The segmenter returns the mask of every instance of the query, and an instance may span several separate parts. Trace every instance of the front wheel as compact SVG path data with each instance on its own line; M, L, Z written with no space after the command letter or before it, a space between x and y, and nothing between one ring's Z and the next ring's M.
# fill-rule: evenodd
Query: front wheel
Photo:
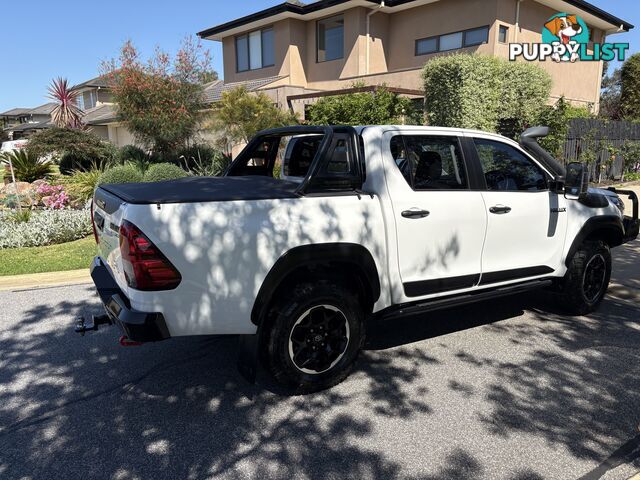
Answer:
M321 282L317 284L301 284L289 292L283 291L271 312L271 327L266 338L267 356L270 371L276 380L295 394L310 393L332 387L346 378L352 369L364 340L363 314L356 295L348 291L344 287L329 283Z
M577 315L584 315L595 311L603 299L609 285L612 263L609 246L601 241L586 241L577 251L571 261L561 285L561 306L570 313Z

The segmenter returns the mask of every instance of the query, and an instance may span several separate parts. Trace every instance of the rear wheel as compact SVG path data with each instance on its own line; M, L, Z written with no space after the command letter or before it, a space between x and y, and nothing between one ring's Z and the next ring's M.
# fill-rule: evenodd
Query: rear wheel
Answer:
M562 281L561 290L561 304L570 314L583 315L593 312L601 303L608 288L611 272L611 255L608 245L599 241L586 241L575 254L570 263L566 274Z
M276 303L270 314L271 326L266 337L266 353L270 372L278 382L296 394L310 393L332 387L346 378L352 369L364 340L363 315L356 295L335 284L321 282L317 284L303 284L298 286L291 292L281 292L281 298Z

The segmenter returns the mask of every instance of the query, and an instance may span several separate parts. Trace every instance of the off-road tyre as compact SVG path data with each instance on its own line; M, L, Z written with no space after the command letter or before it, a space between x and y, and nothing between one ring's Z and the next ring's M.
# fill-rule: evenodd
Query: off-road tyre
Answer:
M263 352L270 373L288 394L296 395L312 393L333 387L343 381L351 372L364 342L364 313L357 294L350 291L343 285L327 281L320 281L316 283L306 283L298 285L291 290L281 292L270 310L267 329L263 337Z
M610 250L607 244L599 240L584 241L571 260L567 271L560 284L559 304L563 310L572 315L586 315L596 310L602 301L608 288L611 274L612 263Z

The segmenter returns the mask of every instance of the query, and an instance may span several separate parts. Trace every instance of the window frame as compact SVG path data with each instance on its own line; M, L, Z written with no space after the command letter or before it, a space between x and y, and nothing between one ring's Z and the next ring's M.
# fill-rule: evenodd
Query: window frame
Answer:
M260 70L267 68L274 67L276 63L275 46L275 30L273 25L261 28L246 32L240 35L234 37L235 56L236 68L236 73L242 73ZM251 51L250 35L255 33L260 31L260 39L261 45L259 54L260 56L260 62L261 66L257 68L251 68L251 62L252 58ZM264 44L264 33L269 31L273 32L274 37L273 42L273 64L264 65L264 53L265 49ZM238 44L241 39L246 40L247 50L247 69L240 69Z
M551 183L555 177L536 159L525 150L518 145L511 144L500 139L486 136L471 135L466 138L468 138L469 145L472 149L477 165L478 173L481 178L483 186L481 190L488 192L517 193L530 193L551 192ZM491 142L511 147L531 162L542 172L545 179L546 188L542 190L490 190L488 187L482 162L476 144L476 140Z
M333 61L342 60L345 58L345 50L344 46L345 40L345 18L344 14L338 14L316 20L316 25L316 63L324 63ZM336 58L330 59L320 60L320 24L329 20L338 19L338 18L342 19L342 52L341 56ZM326 51L326 38L325 40L325 53Z
M399 131L394 133L389 139L387 147L391 153L391 144L396 137L401 137L405 151L409 151L406 140L407 137L423 137L441 140L450 139L452 144L456 143L460 158L460 163L463 169L465 185L458 188L434 189L417 189L415 186L415 180L413 172L410 177L410 181L407 181L392 155L391 160L397 172L403 180L406 185L415 193L430 192L462 192L475 190L472 186L472 170L468 164L467 153L464 144L464 138L458 135L449 135L415 131Z
M447 52L469 48L489 43L490 25L482 25L482 26L456 31L416 39L414 43L414 52L415 56L434 55L432 54ZM456 34L462 34L462 40L461 47L443 50L441 48L441 38L449 35L453 35ZM486 40L479 43L467 44L467 33L477 30L486 30ZM418 48L418 44L422 41L432 40L436 38L436 43L437 47L436 51L425 53L419 53Z

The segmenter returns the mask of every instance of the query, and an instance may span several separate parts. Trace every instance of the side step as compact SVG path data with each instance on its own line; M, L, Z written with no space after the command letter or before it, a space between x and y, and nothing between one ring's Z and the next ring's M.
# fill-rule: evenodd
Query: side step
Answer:
M377 314L378 318L386 320L403 316L439 310L479 302L485 300L499 298L517 294L546 287L551 286L553 282L552 279L540 279L531 281L489 289L484 289L479 291L425 301L417 303L402 304L382 311Z

